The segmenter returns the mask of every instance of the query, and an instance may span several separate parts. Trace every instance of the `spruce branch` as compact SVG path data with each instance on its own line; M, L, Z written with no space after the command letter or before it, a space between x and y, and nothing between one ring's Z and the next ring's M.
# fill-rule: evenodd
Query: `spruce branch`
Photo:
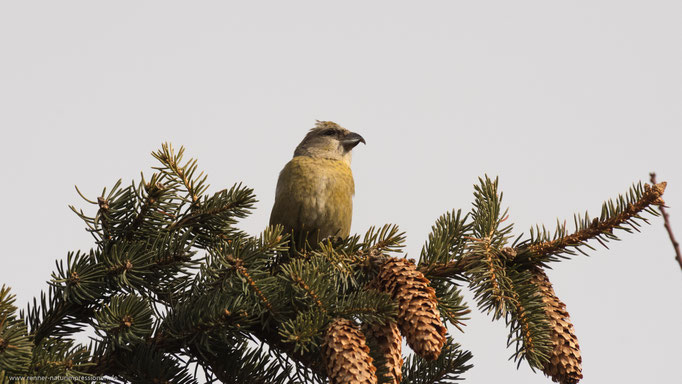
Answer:
M109 303L96 311L95 316L96 322L95 329L98 335L103 339L108 339L118 347L126 349L131 349L133 345L138 344L146 339L152 332L152 313L149 302L135 295L127 295L123 296L114 296Z
M274 351L269 350L262 345L255 348L244 342L236 342L238 343L225 345L216 343L210 351L202 350L192 346L191 350L204 361L208 362L211 369L209 377L214 376L223 383L234 384L242 383L263 384L286 384L292 382L288 379L292 374L292 364L279 358Z
M472 222L466 222L467 216L457 227L463 229L457 236L446 237L438 235L449 231L443 231L450 215L446 215L439 219L441 224L435 226L423 253L429 252L437 254L439 249L453 248L452 256L440 257L422 257L420 269L436 281L435 288L439 291L440 281L466 280L474 293L480 310L491 313L494 320L504 317L509 329L508 346L516 345L512 358L519 363L526 359L532 368L541 368L543 363L547 361L550 349L548 320L544 310L544 305L536 287L530 283L530 274L514 262L518 252L507 245L511 237L512 224L507 223L508 218L507 211L502 209L502 193L498 191L498 182L485 177L475 187L475 197L474 206L469 216ZM430 245L438 243L434 239L445 238L437 248Z
M162 163L148 179L122 187L121 180L94 200L85 198L97 212L92 217L72 207L94 237L97 246L88 252L73 252L57 264L47 291L13 321L0 289L0 372L5 358L21 340L27 343L24 370L31 373L109 375L116 381L195 383L187 364L199 364L210 382L243 383L321 383L358 362L356 358L334 354L362 350L366 379L396 384L401 378L401 344L403 336L420 356L406 361L402 383L453 383L469 368L470 355L446 337L448 322L460 329L469 311L458 287L465 281L474 292L479 309L492 313L494 319L505 318L509 331L508 346L515 349L511 358L547 372L557 340L575 341L565 330L572 329L565 307L552 292L549 280L533 280L542 266L583 247L590 238L604 243L614 238L613 229L636 230L642 213L661 203L665 183L633 187L625 198L605 202L600 219L576 216L576 233L567 233L565 224L559 224L553 235L544 230L533 231L529 240L511 242L512 227L495 180L484 176L474 188L474 204L468 215L452 209L437 219L420 253L419 263L390 255L402 252L405 236L394 224L371 228L364 236L356 235L343 239L328 238L292 254L282 226L269 227L256 237L235 228L239 220L249 214L256 200L252 190L240 184L208 195L206 179L194 159L183 161L184 147L177 152L166 143L153 156ZM98 335L88 349L74 343L68 338L89 324ZM374 364L362 339L372 340ZM351 339L358 345L349 349L342 344ZM569 353L579 357L577 343ZM556 337L559 322L564 339ZM15 332L13 340L7 337L12 326ZM376 376L371 364L379 368Z
M153 341L159 348L172 350L183 344L199 340L205 335L220 331L226 335L231 335L241 333L256 323L254 314L249 315L249 306L236 290L221 290L219 291L211 291L195 296L190 296L170 309L159 326Z
M353 255L356 262L368 264L376 266L385 260L384 253L401 253L404 246L405 238L405 233L399 231L398 225L387 224L379 228L372 226L363 237L363 241L359 243L355 243L357 246Z
M330 276L333 276L333 268L324 257L314 256L307 260L297 259L281 266L278 275L282 285L286 287L293 299L292 303L302 308L314 307L319 311L323 313L327 313L331 307L336 294Z
M3 285L0 289L0 371L6 371L13 374L25 373L31 360L32 350L32 344L27 334L27 330L26 326L23 322L16 318L16 312L17 308L14 306L15 296L10 293L10 288Z
M508 219L507 210L501 211L503 194L498 191L498 179L491 181L486 175L485 179L479 179L479 185L474 185L474 194L475 198L471 214L472 220L472 236L468 238L467 251L476 261L472 264L467 276L468 283L475 295L480 309L486 312L492 312L494 320L502 317L515 305L514 298L513 284L507 273L507 262L502 250L509 240L513 224L502 225Z
M529 240L519 241L521 235L514 243L513 248L508 248L514 253L513 264L522 264L529 268L550 261L558 261L558 257L564 258L566 254L574 254L574 249L583 253L581 246L593 248L586 242L591 239L595 239L606 247L606 241L618 239L613 233L616 228L628 232L639 231L639 221L647 222L646 218L642 217L641 213L646 212L653 215L657 215L651 205L665 206L662 196L667 183L663 182L651 186L638 184L628 190L627 197L620 196L616 202L609 200L603 204L601 217L591 220L587 214L583 216L575 215L576 232L568 234L565 223L559 223L554 234L550 234L545 228L531 229L531 235ZM446 262L420 263L419 270L430 278L445 278L462 279L465 274L480 265L480 257L468 251ZM474 235L469 241L480 242L485 239Z
M432 227L431 231L426 242L422 248L418 265L421 271L428 277L449 277L458 278L457 274L450 271L443 270L443 267L450 265L453 269L465 262L463 258L467 250L467 238L471 237L472 224L469 220L469 214L462 216L461 210L454 211L454 210L441 216Z
M194 376L190 373L185 364L171 355L155 349L153 346L145 344L138 344L136 348L132 351L125 351L117 357L117 365L126 367L125 372L114 375L122 378L127 382L194 384L198 383Z
M299 276L295 274L292 274L291 277L295 283L297 287L301 289L305 294L311 298L315 304L322 312L326 312L326 309L323 304L316 292Z
M394 320L398 312L398 306L389 294L370 288L353 292L347 295L341 300L337 302L333 310L335 316L339 317L354 318L365 324L379 324Z
M638 231L638 220L648 221L639 214L645 211L654 215L658 215L651 207L652 205L663 206L664 202L662 197L667 183L663 182L652 186L637 184L628 191L627 197L620 196L615 203L611 200L604 203L600 217L591 220L587 214L583 217L575 216L576 231L571 234L567 233L565 224L558 225L553 238L544 230L536 236L531 229L531 240L523 243L516 248L519 255L517 261L526 260L533 264L557 260L552 256L566 254L573 254L572 248L582 252L581 246L591 247L586 242L591 239L595 239L605 246L605 242L619 239L612 233L616 228L630 232L634 230Z
M94 367L93 363L89 361L89 351L85 346L78 344L71 340L58 338L46 338L35 346L33 357L29 371L32 375L43 376L59 376L74 377L73 383L86 383L95 380L88 371Z
M163 143L161 150L151 153L163 166L155 168L169 177L178 180L184 187L187 193L185 200L189 202L192 208L198 205L200 198L209 187L206 183L207 177L202 171L194 178L197 168L197 159L190 159L182 164L185 148L181 146L177 154L170 143Z
M261 287L251 275L244 265L244 261L230 254L225 254L224 259L237 274L245 281L248 288L257 296L261 303L268 311L272 312L274 309L273 305L264 293Z
M35 343L61 343L60 339L79 331L84 325L93 324L99 336L97 349L90 350L92 358L85 359L81 371L93 374L110 374L118 377L139 380L156 376L139 376L128 362L146 361L155 367L166 364L149 354L139 353L137 346L147 344L163 355L206 352L197 361L217 374L223 375L221 359L210 352L216 350L215 342L231 344L231 339L253 337L272 347L273 353L296 357L293 361L298 371L323 372L315 355L298 352L278 334L276 325L292 315L286 301L281 299L282 287L278 286L272 262L276 253L286 249L286 236L281 236L281 228L268 228L259 238L252 238L233 228L238 219L245 216L254 201L252 190L238 185L209 197L203 196L202 179L192 182L196 162L189 163L189 169L181 172L177 155L164 171L153 175L150 181L121 188L120 180L108 192L105 188L97 201L85 200L96 205L97 213L93 218L72 207L96 239L98 247L89 253L70 253L65 263L59 262L49 289L28 311L25 320L31 327L30 339ZM312 293L319 291L325 295L315 295L324 306L357 318L379 316L386 306L371 300L371 293L363 293L337 303L331 289L317 289L300 275L295 275ZM402 241L397 228L386 226L365 240L380 249L390 249ZM197 247L209 250L201 271L195 277L190 273L197 263L191 258ZM326 283L344 285L342 293L359 286L344 274ZM335 276L342 271L336 262L348 258L347 254L336 254L335 250L328 258L335 261L329 273ZM195 191L197 198L178 198L183 188ZM230 305L229 297L243 297L244 304ZM357 273L357 268L346 262L348 272ZM190 209L182 211L183 202L190 203ZM282 313L282 318L275 321L275 313ZM171 150L167 149L166 160L171 158ZM302 331L310 332L304 323ZM344 243L355 248L357 244Z
M146 182L143 174L139 186L131 185L131 188L136 197L138 207L135 214L132 218L129 225L125 229L123 235L125 239L130 240L141 235L145 235L146 230L140 230L141 227L154 228L159 225L162 225L174 219L174 214L168 211L174 211L180 205L174 201L174 188L173 183L163 184L164 177L156 173L151 176L150 182Z
M88 255L80 252L69 252L67 256L67 266L65 268L62 260L57 261L57 271L52 274L52 280L48 283L61 291L65 300L78 304L84 304L90 302L104 286L103 280L105 273L103 266L101 264L93 262L94 256L92 252Z
M197 237L198 243L206 247L222 239L233 237L240 233L232 228L238 219L246 217L256 200L252 189L237 184L229 189L222 190L209 197L204 197L201 201L201 205L184 215L177 221L170 224L168 230L173 231L189 227Z
M462 351L459 344L455 343L449 337L438 359L434 361L430 361L423 359L416 355L413 355L407 358L403 367L403 373L402 384L444 384L453 383L464 379L460 376L474 366L468 362L474 356L468 351Z
M511 331L507 341L508 347L515 343L515 351L512 357L519 367L523 360L527 361L531 369L542 369L543 365L549 360L551 350L550 329L549 320L545 311L545 305L538 288L531 282L532 274L527 270L520 271L510 270L513 296L513 306L504 318Z
M313 308L312 310L300 312L295 318L284 322L281 326L279 332L282 342L293 344L293 353L298 354L308 353L313 351L320 352L318 346L320 341L320 337L323 331L330 320L328 314L318 308Z
M477 261L469 271L468 279L470 288L474 293L480 309L487 313L493 312L493 319L498 319L504 316L508 310L514 306L512 288L512 283L507 274L506 266L497 249L493 248L488 241L475 239L471 241L470 252L477 257Z
M464 279L463 275L474 267L478 262L478 257L468 253L459 259L444 263L436 263L429 265L419 264L418 269L428 277L431 278L443 278Z
M664 226L667 232L672 243L673 247L675 251L675 258L682 269L682 253L680 249L680 245L675 238L672 229L669 219L669 216L665 209L665 206L662 204L658 206L664 221ZM650 180L652 184L656 185L656 173L652 172L650 175Z
M468 306L464 301L460 288L450 283L446 280L431 280L431 286L434 288L438 302L438 309L444 321L448 322L455 326L459 331L464 332L462 327L465 325L465 321L469 319L468 315L471 311Z
M26 311L21 311L20 316L27 325L30 336L34 344L38 344L45 338L49 336L56 338L64 337L81 331L94 314L93 306L87 305L80 305L65 300L58 290L53 286L48 288L47 293L41 292L40 300L34 298L32 305L29 305Z

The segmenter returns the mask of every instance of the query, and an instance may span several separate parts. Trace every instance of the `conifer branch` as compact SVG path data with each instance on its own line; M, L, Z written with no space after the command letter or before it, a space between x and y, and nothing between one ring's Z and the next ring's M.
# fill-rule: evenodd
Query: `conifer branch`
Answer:
M444 278L462 278L462 275L469 271L478 262L478 258L469 253L465 256L456 260L446 263L436 263L429 265L420 264L417 268L428 277L431 278L437 277Z
M474 356L468 351L462 351L459 344L455 343L449 337L442 352L436 361L431 361L422 359L415 354L407 358L404 364L401 384L436 384L453 383L462 380L461 375L474 366L468 362Z
M158 181L156 175L153 175L151 180L148 184L143 181L140 189L144 191L144 196L140 196L142 201L139 210L126 229L125 239L132 239L136 231L148 217L151 212L154 212L154 208L160 203L160 200L163 196L168 191L168 187ZM166 215L170 218L174 217L172 214L168 213L161 209L159 209L159 213Z
M431 285L435 290L438 301L438 308L443 319L455 326L460 332L464 332L463 327L465 325L464 321L469 319L467 316L471 311L468 306L464 301L461 291L458 287L447 280L441 279L436 280L431 280Z
M15 296L10 293L10 288L3 285L0 288L0 372L7 370L12 373L17 374L25 372L30 364L32 351L33 346L27 334L26 325L20 320L16 318L16 306L14 306Z
M392 257L389 253L400 252L405 237L394 224L371 228L364 236L357 235L342 239L328 239L286 259L281 256L290 249L281 226L269 227L257 238L234 227L256 201L252 190L240 184L207 196L206 175L197 171L197 160L182 161L183 147L177 153L166 143L154 156L162 163L149 181L122 188L120 182L93 202L98 212L92 218L73 208L95 238L96 246L90 253L71 252L64 262L58 262L47 292L15 320L5 313L9 307L0 291L0 372L6 359L21 359L26 373L110 375L121 381L193 384L197 379L188 372L188 363L203 367L210 382L253 383L321 383L334 378L319 358L324 355L327 368L336 364L346 370L356 362L342 363L346 357L329 355L329 324L340 321L369 334L392 323L393 384L400 380L400 341L404 336L419 356L406 361L402 383L444 383L459 380L472 355L447 339L446 322L460 328L470 310L460 294L460 281L468 282L480 309L491 313L495 319L504 317L509 328L508 345L516 348L512 358L546 370L551 339L547 321L561 321L564 328L571 327L565 307L554 297L560 311L549 312L540 291L545 287L532 282L534 268L578 249L588 240L609 241L614 229L635 230L642 211L652 212L650 205L661 205L665 183L634 187L627 198L605 204L599 220L580 219L571 235L560 225L553 237L544 229L523 242L510 243L512 226L503 207L497 181L484 176L474 188L475 201L469 214L453 210L439 217L422 249L418 265L409 259ZM74 343L68 338L90 323L98 336L88 349ZM375 377L368 354L365 373ZM25 357L15 354L14 347L22 343ZM343 344L348 331L334 336ZM374 361L382 366L389 360L382 356ZM577 344L569 353L579 355Z
M306 370L310 370L315 374L325 377L325 369L318 355L310 353L304 353L298 352L294 343L289 343L283 340L281 335L277 332L271 329L265 328L255 328L250 331L260 340L266 343L272 348L282 353Z
M386 260L388 256L384 253L395 252L401 252L405 239L405 232L400 232L397 225L387 224L378 229L372 226L365 235L363 241L350 257L357 263L363 265L370 265L377 267Z
M111 230L109 223L108 217L109 211L109 201L102 196L97 198L99 209L94 221L96 227L97 223L101 223L102 233L102 239L107 241L112 239Z
M664 204L659 205L659 209L663 217L664 221L664 226L667 232L672 243L673 247L675 251L675 258L682 269L682 253L680 249L680 245L675 238L672 229L671 225L669 221L669 216L665 209ZM656 174L652 172L650 175L650 180L652 184L656 185Z
M596 218L588 223L579 223L577 230L573 234L563 235L564 229L558 228L558 236L553 240L537 242L532 242L520 250L527 251L531 254L531 258L539 259L558 254L570 247L577 247L584 244L588 240L596 238L600 241L602 236L613 237L613 229L622 229L624 224L633 224L632 219L640 219L639 214L653 205L663 206L664 202L662 197L667 183L663 182L652 186L645 184L643 190L637 199L632 198L636 194L630 193L631 202L627 202L620 197L618 206L614 206L611 202L604 205L601 218Z
M232 255L225 255L226 260L231 264L235 271L243 277L246 281L248 285L257 296L265 307L271 312L274 310L272 305L258 285L251 276L246 268L243 264L243 260L236 258Z
M235 205L233 202L222 207L214 209L208 212L193 213L185 216L180 220L171 224L169 228L170 230L174 230L178 228L189 226L198 221L203 217L209 217L215 214L226 212L233 208Z
M311 297L313 301L316 305L321 311L326 313L327 311L325 307L320 299L319 295L299 276L292 272L291 276L292 280L310 297Z
M515 352L512 357L519 365L525 359L531 367L541 369L548 360L551 349L550 335L550 324L544 309L544 304L538 288L531 283L531 276L529 271L519 271L511 270L512 305L505 320L511 331L508 340L508 346L516 343Z
M602 217L593 219L592 221L580 222L576 219L577 231L569 235L565 233L565 225L558 226L554 239L542 241L540 235L535 240L531 230L531 239L521 242L513 248L514 253L520 255L515 259L514 264L526 264L529 268L550 256L564 252L570 253L569 247L575 248L584 245L586 241L595 238L603 244L610 238L614 239L613 229L622 229L629 232L631 229L623 226L628 224L637 231L635 219L646 220L639 215L644 211L656 214L650 209L651 205L665 206L662 197L667 183L663 182L652 186L644 184L643 190L632 189L628 195L629 201L620 198L616 206L610 201L604 204ZM419 268L425 275L431 278L461 278L479 264L480 258L467 250L463 255L447 262L430 263L420 263ZM545 233L545 238L550 236ZM682 260L678 259L680 262L682 267Z
M83 325L94 315L94 311L92 307L79 305L67 302L55 296L52 289L50 289L48 295L41 295L41 306L34 300L34 306L28 310L28 316L24 319L28 323L30 335L34 343L38 344L45 338L49 336L58 337L80 331Z
M156 169L178 179L182 183L186 190L192 207L196 206L199 202L199 200L208 187L205 183L207 179L207 175L202 172L195 179L194 177L197 167L197 159L189 159L183 166L181 163L185 150L184 146L180 148L176 154L170 143L164 143L161 150L151 153L163 166Z

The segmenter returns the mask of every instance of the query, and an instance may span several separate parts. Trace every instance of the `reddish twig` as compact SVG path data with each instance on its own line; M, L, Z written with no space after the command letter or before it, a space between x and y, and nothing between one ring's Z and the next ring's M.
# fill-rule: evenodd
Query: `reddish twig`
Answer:
M669 220L669 216L664 207L664 205L660 205L659 208L663 217L664 221L664 225L668 233L669 237L671 241L676 254L676 260L682 269L682 253L680 250L680 244L676 240L673 234L671 226ZM650 179L653 184L656 184L656 175L653 171L650 175Z

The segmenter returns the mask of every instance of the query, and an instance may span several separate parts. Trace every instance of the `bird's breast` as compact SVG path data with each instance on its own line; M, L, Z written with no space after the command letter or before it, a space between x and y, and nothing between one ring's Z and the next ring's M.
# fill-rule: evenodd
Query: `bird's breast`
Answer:
M350 167L342 161L299 156L291 160L280 173L276 194L276 200L271 219L271 224L284 224L286 230L303 231L319 231L320 239L331 236L348 236L352 217L352 198L354 194L354 183Z

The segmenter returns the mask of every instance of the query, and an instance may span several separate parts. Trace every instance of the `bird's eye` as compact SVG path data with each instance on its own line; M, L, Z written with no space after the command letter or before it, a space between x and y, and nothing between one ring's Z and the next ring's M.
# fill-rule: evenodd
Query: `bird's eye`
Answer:
M336 130L332 129L329 129L323 132L324 137L325 136L332 136L336 135Z

